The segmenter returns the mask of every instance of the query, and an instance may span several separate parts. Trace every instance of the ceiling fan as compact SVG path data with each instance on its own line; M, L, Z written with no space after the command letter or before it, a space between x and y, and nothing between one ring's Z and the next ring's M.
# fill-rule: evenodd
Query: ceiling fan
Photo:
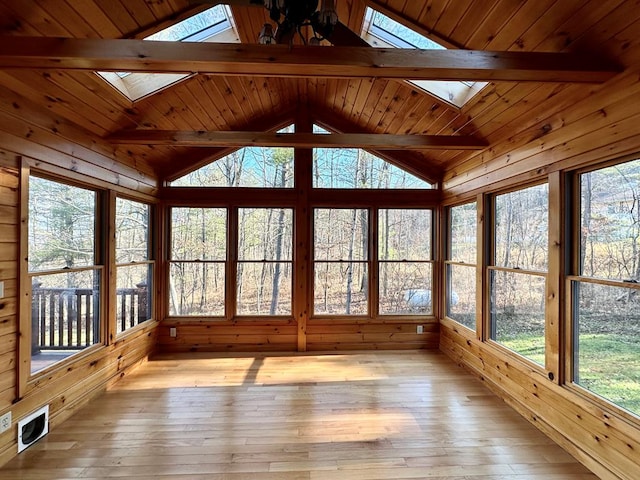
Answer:
M275 31L270 23L266 23L259 34L258 41L263 44L291 44L296 32L305 44L319 45L321 41L326 40L336 46L346 46L369 47L370 45L358 35L338 20L334 0L189 0L193 4L205 4L213 6L222 4L232 6L252 6L265 8L269 13L269 18L277 24ZM308 40L301 30L305 27L311 27L312 35Z

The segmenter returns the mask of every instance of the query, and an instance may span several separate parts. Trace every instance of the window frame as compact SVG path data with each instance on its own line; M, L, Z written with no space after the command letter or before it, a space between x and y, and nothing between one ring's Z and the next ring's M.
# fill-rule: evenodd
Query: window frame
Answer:
M65 185L91 191L95 194L94 229L94 256L93 265L74 268L65 268L36 271L30 271L28 263L29 251L29 222L23 222L20 231L20 311L24 312L19 319L20 329L18 375L18 394L22 395L35 386L40 379L90 354L108 344L110 323L108 302L110 287L108 278L109 260L107 233L109 214L109 198L107 190L75 178L65 177L31 159L22 159L20 181L20 209L22 218L29 218L29 197L31 178L35 177ZM32 372L32 278L44 275L53 275L88 271L99 272L99 291L97 300L98 306L99 323L94 334L97 339L94 343L37 371Z
M444 269L443 273L444 279L444 285L443 292L445 296L443 308L443 316L470 331L474 332L477 336L481 335L482 328L480 323L482 319L479 314L482 310L482 286L478 279L478 273L481 261L481 244L479 241L483 234L483 225L478 221L480 213L480 203L483 197L468 199L464 202L446 206L444 222L445 226L445 246ZM475 327L471 328L450 316L451 288L451 267L453 266L474 269L475 295ZM452 259L452 243L453 239L452 230L452 219L451 215L454 208L464 207L465 206L475 204L476 234L475 240L476 254L475 263L468 263Z
M548 345L549 333L546 320L550 312L550 303L545 301L543 313L545 318L544 333L545 348L544 355L544 363L539 363L499 342L495 337L497 329L492 311L493 282L492 280L493 272L500 272L525 275L544 278L545 282L543 299L545 298L549 287L550 278L549 274L551 255L547 245L547 271L501 266L496 265L496 198L502 195L513 193L546 184L548 189L547 198L547 239L550 235L552 227L551 222L551 206L552 184L551 178L546 176L531 182L512 185L508 188L492 192L487 196L486 211L489 215L488 229L486 233L487 244L485 250L487 256L486 260L483 292L486 312L484 328L486 332L486 338L484 339L487 343L508 354L513 355L530 367L541 373L548 369Z
M117 235L117 203L119 199L140 204L146 206L148 218L147 231L147 247L146 260L123 263L118 263L116 257L117 241L114 240L112 258L113 256L114 284L110 286L110 293L115 297L111 301L116 309L118 305L117 298L117 277L119 268L147 265L149 269L147 276L151 284L147 286L147 296L148 300L147 311L147 318L138 322L134 325L124 328L122 331L118 331L118 324L117 311L114 315L113 321L115 329L109 333L116 336L112 338L121 338L139 326L152 321L156 318L155 298L157 271L156 254L156 206L149 202L122 194L115 194L113 202L114 235Z
M572 247L565 260L567 273L564 278L564 286L566 293L564 314L566 319L564 333L564 356L566 360L563 365L564 371L564 386L579 397L584 398L605 410L612 410L626 420L636 425L640 425L640 412L636 413L630 411L610 400L604 396L590 390L576 382L576 355L579 332L576 320L579 307L579 295L577 294L580 284L590 284L631 290L640 295L640 283L634 283L623 280L609 279L584 275L580 270L582 214L581 181L582 175L636 160L640 162L640 155L636 154L609 160L577 169L567 174L567 187L566 204L569 217L565 227L565 234Z

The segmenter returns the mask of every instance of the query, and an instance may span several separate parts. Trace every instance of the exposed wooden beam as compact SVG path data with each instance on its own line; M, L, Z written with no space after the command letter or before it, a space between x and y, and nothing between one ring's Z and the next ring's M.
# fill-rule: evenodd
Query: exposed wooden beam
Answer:
M257 146L261 147L334 148L359 148L381 150L396 150L400 149L421 150L426 149L479 150L487 147L487 142L468 136L432 135L402 135L357 133L339 134L293 133L226 131L177 131L155 130L131 130L122 131L107 138L112 144L161 145L201 147L236 147Z
M590 56L567 53L527 52L495 52L464 50L436 50L384 49L361 47L323 47L276 45L259 45L167 42L154 42L135 39L84 39L12 36L0 38L0 68L65 69L153 72L189 72L220 75L242 75L351 78L366 77L435 80L570 82L598 83L606 81L621 71L620 67L604 60Z

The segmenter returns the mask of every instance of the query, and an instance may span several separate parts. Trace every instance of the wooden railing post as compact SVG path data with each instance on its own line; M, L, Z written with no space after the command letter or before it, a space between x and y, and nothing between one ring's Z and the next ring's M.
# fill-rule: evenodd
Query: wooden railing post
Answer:
M148 317L148 284L144 281L136 285L137 290L138 312L137 324L144 322Z
M42 284L41 282L34 282L32 285L31 305L32 303L31 314L31 355L40 353L40 297L41 295L39 291Z

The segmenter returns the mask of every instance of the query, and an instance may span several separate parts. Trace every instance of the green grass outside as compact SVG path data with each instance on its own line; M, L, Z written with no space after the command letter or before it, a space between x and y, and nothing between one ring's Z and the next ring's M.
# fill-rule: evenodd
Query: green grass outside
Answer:
M580 338L578 367L579 373L576 383L590 391L635 414L640 416L640 337L628 337L612 334L582 334ZM544 366L544 337L529 335L521 335L499 341L502 345L539 364Z

